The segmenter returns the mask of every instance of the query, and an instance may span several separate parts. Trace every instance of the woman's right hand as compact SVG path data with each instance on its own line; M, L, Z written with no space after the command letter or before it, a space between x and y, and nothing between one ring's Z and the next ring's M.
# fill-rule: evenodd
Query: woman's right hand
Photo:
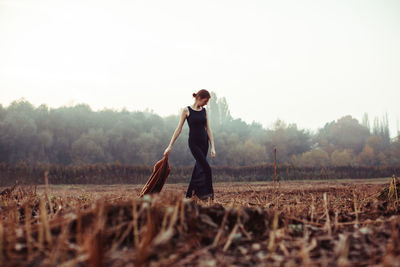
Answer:
M164 153L164 157L165 155L169 155L169 154L171 151L172 147L170 146L169 146L165 149Z

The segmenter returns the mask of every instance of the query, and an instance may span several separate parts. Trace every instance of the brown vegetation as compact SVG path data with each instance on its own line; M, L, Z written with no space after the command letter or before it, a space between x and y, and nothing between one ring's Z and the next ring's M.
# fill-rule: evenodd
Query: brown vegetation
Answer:
M22 163L15 166L8 164L0 163L0 186L9 186L13 185L16 178L22 183L29 184L43 184L43 173L48 171L49 184L145 184L153 170L153 166L138 166L115 164L89 164L76 166L72 165L65 166L59 165L45 165L41 164L29 165ZM319 166L298 167L291 165L284 164L277 167L277 179L281 181L309 179L323 179L328 180L333 179L356 178L373 178L388 177L395 173L400 173L400 167L380 166L382 167L348 166L327 167ZM247 181L272 181L275 174L275 168L274 164L263 164L265 165L236 167L226 166L212 166L213 172L213 180L218 182ZM194 166L184 167L171 166L171 172L168 177L168 183L187 183L187 177L190 177Z
M400 261L399 241L400 219L397 200L389 197L377 199L385 185L370 183L329 183L325 182L301 183L279 183L275 189L272 183L254 184L215 184L216 201L212 203L183 199L185 188L179 185L167 184L161 194L137 198L141 186L55 186L34 188L17 186L0 200L0 261L7 266L74 266L78 265L91 266L138 266L142 265L159 266L219 266L223 265L320 266L360 266L371 265L390 266Z

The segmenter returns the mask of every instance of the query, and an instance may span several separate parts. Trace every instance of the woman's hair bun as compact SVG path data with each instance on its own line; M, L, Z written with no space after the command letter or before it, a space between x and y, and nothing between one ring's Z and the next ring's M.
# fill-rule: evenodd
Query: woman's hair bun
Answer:
M202 89L200 90L196 93L193 93L193 97L197 98L202 99L208 98L208 100L211 96L209 92L206 89Z

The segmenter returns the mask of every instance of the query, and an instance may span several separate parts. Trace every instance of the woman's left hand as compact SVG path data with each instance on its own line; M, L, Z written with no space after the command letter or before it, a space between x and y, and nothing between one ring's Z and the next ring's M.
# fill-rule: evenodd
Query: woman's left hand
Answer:
M211 148L211 158L214 158L216 155L215 149L213 148Z

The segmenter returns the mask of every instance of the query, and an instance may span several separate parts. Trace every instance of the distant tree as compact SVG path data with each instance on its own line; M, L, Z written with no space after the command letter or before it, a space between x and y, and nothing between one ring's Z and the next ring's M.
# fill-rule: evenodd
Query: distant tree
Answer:
M311 149L311 136L309 132L305 130L299 130L296 124L291 124L287 125L284 121L278 120L274 124L272 128L266 131L265 140L266 151L270 153L269 159L273 159L272 153L275 147L277 148L279 161L282 162L286 162L290 160L291 155L301 154Z
M137 164L153 165L162 155L179 121L180 113L162 118L151 110L132 112L125 109L118 111L110 109L95 112L87 104L56 108L50 108L43 104L36 108L24 99L18 99L5 108L0 105L0 163L18 164L19 161L28 164L45 163L66 165L70 164L105 163L118 162L122 164ZM278 164L290 162L294 164L323 166L327 164L340 165L356 164L365 165L400 165L399 138L390 141L387 115L380 120L376 119L371 133L368 129L368 115L364 115L362 125L349 115L328 123L314 135L307 130L298 129L296 124L288 124L278 119L271 128L266 129L256 122L249 124L239 118L232 118L225 98L218 98L214 92L207 108L212 121L211 126L213 130L217 157L209 160L212 165L233 166L255 165L273 161L273 149L277 147ZM175 143L169 158L172 166L192 166L194 160L187 145L189 128L186 122L179 139Z
M363 115L362 121L362 125L369 130L371 130L369 119L368 115L369 114L365 113Z
M2 105L1 103L0 106L0 122L3 121L6 115L7 110L6 112L6 110Z
M391 145L391 147L388 153L387 164L389 165L396 166L400 166L400 136L398 136Z
M96 163L104 163L109 162L108 156L106 152L108 147L108 140L105 136L102 129L95 129L91 128L88 132L81 135L81 137L72 144L72 151L71 151L73 162L76 164L80 164L87 163L91 164Z
M6 130L5 119L7 115L7 111L0 103L0 162L7 162L8 160L11 148L7 142L6 141Z
M8 161L15 164L20 161L24 160L30 163L35 161L33 157L36 151L31 148L36 148L38 143L37 134L37 127L33 115L35 111L33 105L24 99L20 99L20 100L12 102L8 108L6 116L3 122L3 135L2 133L3 142L7 144L9 150Z
M266 152L266 148L257 144L253 140L249 139L250 140L246 140L242 145L237 146L237 159L241 160L237 161L237 165L243 166L247 166L265 164L268 157Z
M333 122L326 123L323 128L319 129L318 132L314 137L313 144L317 147L325 151L330 155L337 149L333 143L332 142L331 137L331 133L332 129L336 122L332 121Z
M140 161L140 155L136 152L139 148L140 144L136 141L139 137L142 131L141 128L140 121L136 120L134 116L130 113L126 111L123 111L114 118L114 125L110 124L105 133L109 141L109 153L112 155L113 161L118 161L123 164L132 164L136 163Z
M298 165L303 166L328 166L330 161L328 153L321 149L317 148L312 150L311 150L304 153L300 156L297 156L297 160L294 162Z
M366 146L367 145L373 149L374 153L379 153L385 151L386 147L386 145L383 140L382 136L379 136L373 135L369 137L368 138L366 142Z
M221 165L232 165L232 166L240 164L241 160L244 156L242 155L239 147L242 142L239 137L237 133L233 132L222 132L216 139L215 145L216 147L217 153L223 155L223 157L218 156L213 160L216 164Z
M226 124L232 121L232 117L231 117L228 104L225 98L225 97L218 99L218 98L215 92L211 92L211 97L207 106L208 106L210 120L211 120L210 124L218 130L221 126Z
M207 107L209 114L210 120L210 124L214 126L212 127L219 127L221 122L220 119L220 112L218 104L218 99L216 93L212 92L210 93L211 97L208 103Z
M220 123L223 125L231 121L232 119L228 105L228 104L225 97L224 97L220 99L218 103L220 116Z
M331 164L335 166L348 166L353 165L355 158L354 153L352 150L346 149L344 150L335 150L331 155Z
M367 144L359 155L358 154L357 161L358 163L363 166L371 166L376 164L376 161L373 148L372 148L368 145Z
M390 138L390 134L388 118L387 114L385 114L380 120L377 116L374 120L373 133L374 136L378 136L381 137L381 142L383 147L382 150L385 150L389 148L390 146L391 141Z
M400 125L398 117L396 121L396 126L397 138L400 138L400 128L399 127Z
M348 115L337 120L338 121L326 124L324 128L319 130L317 140L321 140L319 144L322 149L326 150L326 148L332 145L332 151L326 151L331 152L338 149L340 150L349 149L353 150L357 154L363 149L367 139L370 135L369 129L360 124L359 124L357 120Z
M389 165L389 161L387 155L385 153L381 152L379 152L376 156L376 165L384 166Z

